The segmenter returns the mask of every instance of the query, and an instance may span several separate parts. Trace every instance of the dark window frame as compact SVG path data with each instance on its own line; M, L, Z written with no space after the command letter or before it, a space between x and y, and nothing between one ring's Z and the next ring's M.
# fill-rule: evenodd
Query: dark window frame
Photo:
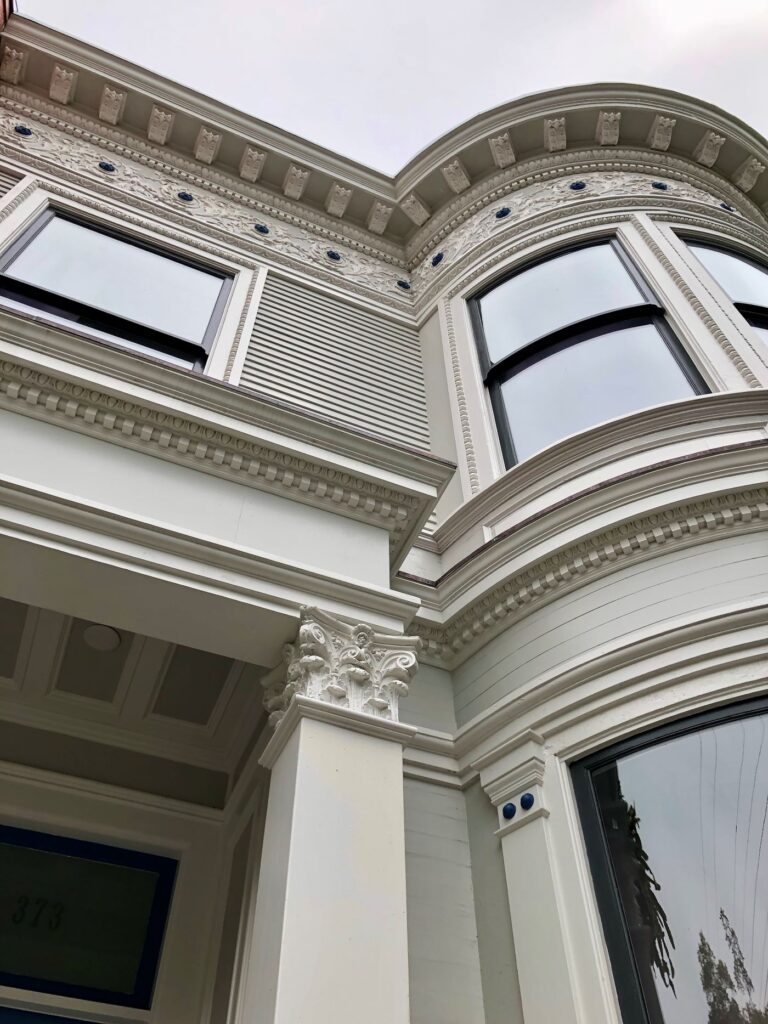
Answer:
M768 695L719 706L667 722L652 729L641 732L586 756L570 765L571 779L599 914L613 974L623 1024L665 1024L659 1010L648 1005L642 987L619 891L619 883L616 877L603 826L592 776L596 772L629 755L704 729L762 714L768 713Z
M483 382L488 391L506 469L512 468L518 460L502 394L502 385L512 376L536 362L585 340L631 327L649 325L654 326L696 394L709 394L709 388L669 325L662 306L615 236L603 236L566 247L531 260L515 268L513 272L497 279L469 299L469 307ZM537 266L581 249L609 245L640 292L641 301L637 304L599 313L560 327L534 339L494 363L490 357L483 324L480 303L483 298L509 280Z
M737 259L757 269L765 275L768 288L768 263L763 263L757 258L743 252L734 246L723 244L706 238L702 238L687 234L678 234L679 239L689 248L693 246L712 250ZM699 261L708 275L712 278L725 293L733 305L750 325L759 327L768 330L768 302L765 306L742 302L732 298L726 288L706 265ZM696 252L692 251L695 258Z
M10 973L0 970L0 985L14 988L139 1009L150 1009L179 864L178 860L156 854L6 825L0 825L0 840L19 847L148 871L156 874L158 879L148 921L146 936L133 992L129 994Z
M114 345L123 351L135 353L132 349L120 346L120 339L142 345L148 349L189 361L191 369L201 371L204 367L219 328L234 280L232 275L187 258L159 246L51 205L44 210L0 256L0 295L34 309L68 320L85 328L115 336ZM208 274L221 280L222 284L202 340L199 345L124 317L32 284L14 279L5 273L19 255L53 219L65 220L135 247ZM94 342L109 343L106 339L94 337Z

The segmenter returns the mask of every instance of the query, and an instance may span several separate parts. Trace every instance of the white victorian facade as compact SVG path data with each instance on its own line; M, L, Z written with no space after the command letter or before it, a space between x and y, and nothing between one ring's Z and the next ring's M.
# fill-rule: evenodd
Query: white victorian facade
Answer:
M764 1024L768 1008L768 581L768 144L745 124L689 96L622 84L571 88L519 100L467 121L390 178L14 14L2 34L0 97L0 1024L211 1024Z

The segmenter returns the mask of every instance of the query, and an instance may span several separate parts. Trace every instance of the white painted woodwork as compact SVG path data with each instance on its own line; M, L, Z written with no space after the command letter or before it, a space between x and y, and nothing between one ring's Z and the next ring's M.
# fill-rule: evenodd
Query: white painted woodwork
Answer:
M478 781L464 791L471 860L475 913L485 1016L485 1024L524 1024L516 959L507 892L506 878L500 838L495 835L498 825L497 812Z
M12 170L4 167L0 167L0 196L4 196L17 184L20 179L20 175Z
M402 749L397 741L357 732L323 721L301 718L273 764L250 958L243 968L243 994L238 1020L288 1024L409 1024L408 967L402 764Z
M414 329L375 312L271 273L267 277L240 381L241 385L352 427L425 450L429 447L424 379L418 337Z
M194 534L317 568L321 570L336 570L344 563L349 574L369 583L384 584L388 574L387 536L381 531L286 499L158 460L91 438L0 411L4 444L0 450L0 472L37 487L47 487L77 499L113 509L131 517L159 521ZM162 494L162 503L152 500L155 494Z
M765 582L768 572L768 537L764 532L741 537L719 538L697 546L666 553L637 565L618 570L602 580L590 583L530 614L490 643L454 673L457 720L461 726L532 681L557 672L558 668L598 656L625 644L670 628L675 621L705 616L711 609L738 605L765 594Z
M411 1024L486 1024L483 1005L469 841L464 800L461 791L406 778L405 783L405 829L410 977Z

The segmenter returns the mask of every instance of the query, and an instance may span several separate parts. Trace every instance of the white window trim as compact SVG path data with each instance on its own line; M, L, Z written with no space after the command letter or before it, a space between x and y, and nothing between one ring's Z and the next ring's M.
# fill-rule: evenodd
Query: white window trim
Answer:
M55 194L47 188L44 182L28 177L8 193L0 207L0 252L4 250L25 232L42 213L51 208L65 212L98 226L108 228L129 239L135 239L155 249L183 257L204 268L228 275L232 278L232 284L202 376L235 382L238 376L232 372L244 359L266 270L251 262L234 258L230 252L206 243L204 249L191 233L183 233L174 227L172 231L147 217L138 218L135 212L88 198L87 205L79 193L57 187ZM125 354L133 354L126 347Z
M674 228L660 225L645 214L628 214L597 226L581 227L569 220L554 237L551 227L510 256L508 251L515 239L508 239L495 261L476 278L469 267L465 276L472 281L452 296L441 298L439 305L443 334L448 343L444 347L446 371L454 405L460 478L465 502L508 472L503 462L496 424L482 376L469 309L469 299L497 279L502 279L529 260L555 254L567 246L614 235L658 296L680 342L712 392L747 390L752 386L714 334L720 326L706 324L707 311L693 308L703 287L676 248L672 250L665 231L674 234ZM759 381L768 386L768 375L764 379L753 346L734 339L733 349ZM721 321L729 306L732 317L740 316L724 295L725 308L715 314ZM653 247L654 242L673 266L671 275Z

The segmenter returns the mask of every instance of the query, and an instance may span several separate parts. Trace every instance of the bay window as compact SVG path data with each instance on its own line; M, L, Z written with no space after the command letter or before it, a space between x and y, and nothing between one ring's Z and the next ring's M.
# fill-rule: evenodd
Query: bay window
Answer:
M722 287L734 304L764 343L768 346L768 268L753 258L706 242L688 239L688 247L717 283Z
M489 391L506 465L510 466L572 433L653 405L680 400L707 391L703 381L670 330L661 307L615 240L602 240L528 265L471 300L471 308L484 380Z

